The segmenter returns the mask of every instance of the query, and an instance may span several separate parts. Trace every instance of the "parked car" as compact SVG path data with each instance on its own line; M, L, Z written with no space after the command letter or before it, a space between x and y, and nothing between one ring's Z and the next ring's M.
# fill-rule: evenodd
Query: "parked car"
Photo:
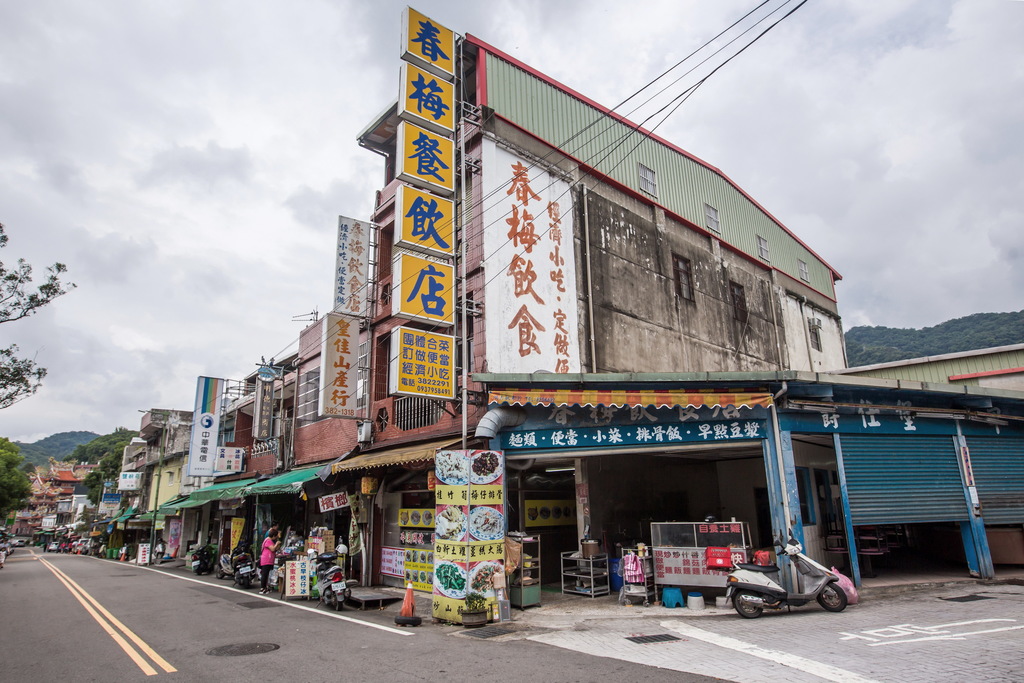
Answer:
M24 547L26 546L26 542L24 538L16 538L12 543L13 548L14 547Z
M59 543L53 540L47 547L47 551L51 552L55 552L59 551L60 547Z

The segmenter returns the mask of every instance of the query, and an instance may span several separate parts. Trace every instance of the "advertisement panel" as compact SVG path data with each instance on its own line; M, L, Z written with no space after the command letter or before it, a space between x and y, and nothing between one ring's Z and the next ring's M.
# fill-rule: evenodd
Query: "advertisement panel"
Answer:
M455 70L455 39L453 31L431 20L408 6L403 12L402 19L401 59L418 65L438 76L450 80L454 78Z
M406 185L400 185L396 191L396 214L394 244L398 247L411 249L447 259L452 258L454 251L454 229L455 213L454 202Z
M327 417L357 418L358 376L359 318L338 313L328 313L324 319L324 337L321 353L320 392L320 414Z
M272 437L272 419L274 396L274 380L265 380L258 378L256 382L255 413L254 438L258 440L266 440Z
M245 448L235 447L218 447L216 450L215 473L217 475L241 472L244 465Z
M485 298L488 303L485 334L490 373L531 373L540 369L562 374L581 372L575 264L573 246L574 230L571 193L565 181L497 146L493 141L484 140L482 156L483 174L483 197L500 197L502 201L491 200L484 206L484 252L487 256Z
M197 389L187 470L188 476L210 476L214 475L215 455L219 434L221 402L225 380L217 378L199 376L197 383Z
M455 122L455 95L454 84L427 72L409 63L401 65L398 117L445 136L453 135Z
M366 314L366 306L369 275L370 239L371 223L339 215L338 222L334 300L334 311L354 316L362 316Z
M119 510L121 499L121 493L103 493L101 501L98 507L98 513L102 516L111 516Z
M397 176L399 180L448 196L453 195L455 187L454 183L456 172L455 163L454 142L444 136L407 122L401 122L398 127L398 163Z
M455 338L450 335L441 335L405 327L399 327L392 331L390 355L389 392L395 394L451 399L455 396Z
M393 316L401 318L421 321L438 325L454 325L455 295L454 291L455 273L453 265L406 253L401 253L396 256L393 262Z
M118 490L123 491L137 491L141 489L143 473L141 472L121 472L119 476L118 486Z

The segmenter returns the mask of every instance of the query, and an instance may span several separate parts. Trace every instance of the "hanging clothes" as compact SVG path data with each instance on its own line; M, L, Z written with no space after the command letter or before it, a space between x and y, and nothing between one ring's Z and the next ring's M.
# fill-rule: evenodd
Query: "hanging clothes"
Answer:
M645 578L643 564L642 560L636 555L632 553L627 553L622 560L622 566L623 578L626 583L645 583Z

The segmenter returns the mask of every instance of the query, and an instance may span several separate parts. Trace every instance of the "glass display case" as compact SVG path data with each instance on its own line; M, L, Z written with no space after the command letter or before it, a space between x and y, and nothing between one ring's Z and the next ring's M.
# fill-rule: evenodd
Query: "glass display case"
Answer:
M709 569L707 563L707 548L729 548L732 563L747 562L749 558L750 546L749 528L745 522L731 521L727 522L656 522L651 524L655 582L662 585L701 586L724 586L728 569Z

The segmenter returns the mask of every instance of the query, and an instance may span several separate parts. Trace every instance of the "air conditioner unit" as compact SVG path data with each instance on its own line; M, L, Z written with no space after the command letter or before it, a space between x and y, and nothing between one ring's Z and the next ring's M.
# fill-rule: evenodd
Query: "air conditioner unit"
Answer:
M821 329L822 325L822 320L819 318L808 318L808 324L811 329Z
M372 422L366 421L358 423L357 432L357 440L361 443L367 443L372 441Z

